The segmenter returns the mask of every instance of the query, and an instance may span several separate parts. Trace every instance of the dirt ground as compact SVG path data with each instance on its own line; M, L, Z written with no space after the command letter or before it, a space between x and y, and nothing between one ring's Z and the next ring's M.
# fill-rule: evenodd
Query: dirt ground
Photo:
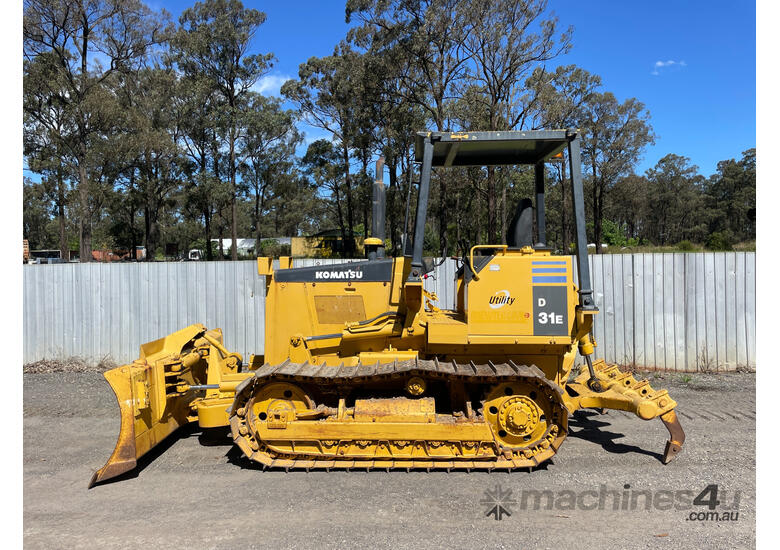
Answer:
M602 415L585 410L570 419L570 435L553 461L532 473L310 472L261 471L240 456L224 433L205 433L193 428L177 435L142 460L136 476L86 489L91 474L104 464L115 444L119 426L118 407L109 387L97 372L24 373L24 547L29 548L132 548L155 547L219 548L670 548L750 548L755 547L755 374L708 375L649 375L654 387L666 387L679 404L678 413L688 437L683 452L666 467L659 460L668 433L659 420L647 422L617 411ZM499 510L486 490L499 497L503 508ZM717 485L717 500L710 485Z

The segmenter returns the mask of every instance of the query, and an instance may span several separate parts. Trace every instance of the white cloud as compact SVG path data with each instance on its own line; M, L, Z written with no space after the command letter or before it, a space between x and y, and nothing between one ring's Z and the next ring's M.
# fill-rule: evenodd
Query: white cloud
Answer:
M280 89L285 82L292 79L289 75L274 74L261 77L252 87L252 90L266 96L280 96Z
M684 60L677 61L673 60L662 61L664 60L659 60L654 63L653 71L649 74L657 76L661 74L660 71L662 68L675 67L686 67L687 65Z
M307 146L316 141L322 139L328 140L332 142L335 140L332 133L316 128L312 127L308 125L299 125L299 129L303 129L304 136L304 144ZM303 128L301 126L306 126Z

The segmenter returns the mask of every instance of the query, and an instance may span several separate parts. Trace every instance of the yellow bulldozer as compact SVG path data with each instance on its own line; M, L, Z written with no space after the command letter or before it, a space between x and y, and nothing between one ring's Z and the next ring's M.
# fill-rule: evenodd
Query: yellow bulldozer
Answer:
M591 336L595 306L588 265L579 138L574 130L516 132L418 133L415 137L415 162L419 165L418 197L412 233L404 236L404 257L384 257L384 188L380 177L375 187L373 234L366 242L368 261L335 265L293 268L291 258L257 258L258 274L266 279L265 353L245 359L224 347L221 331L197 324L141 346L139 359L104 373L121 408L119 440L107 463L93 475L89 486L135 469L137 460L182 426L196 421L201 428L230 427L233 440L247 458L266 467L290 469L531 469L553 457L567 436L569 416L581 408L614 409L632 412L645 421L659 416L671 434L662 459L666 464L681 450L685 437L675 413L676 402L666 393L604 361L593 361L594 343ZM432 167L535 165L536 208L530 200L522 200L503 244L476 245L463 252L453 289L457 298L454 310L438 309L436 296L424 289L424 279L433 267L422 251ZM544 182L545 162L559 161L567 148L576 228L577 281L571 256L555 256L545 244ZM586 368L578 375L573 371L577 352L584 357Z

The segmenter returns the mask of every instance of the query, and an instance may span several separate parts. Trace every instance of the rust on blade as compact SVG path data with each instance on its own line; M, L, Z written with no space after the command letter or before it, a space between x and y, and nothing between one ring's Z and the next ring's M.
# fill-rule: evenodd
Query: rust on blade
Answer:
M96 483L116 477L136 467L137 459L136 450L132 382L129 367L124 366L105 372L104 376L113 390L120 408L121 425L118 439L114 450L106 464L93 475L87 488L93 487Z
M667 465L672 459L676 457L682 449L685 439L685 434L676 415L675 410L671 410L660 417L670 434L670 438L667 442L662 462Z

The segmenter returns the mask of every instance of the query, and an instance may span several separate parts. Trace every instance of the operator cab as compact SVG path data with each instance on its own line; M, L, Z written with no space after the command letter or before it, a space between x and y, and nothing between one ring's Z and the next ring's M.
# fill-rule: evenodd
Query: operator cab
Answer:
M415 161L419 164L420 178L413 244L411 248L411 271L406 285L417 283L428 269L422 255L424 229L432 167L530 165L535 166L535 208L531 199L522 199L508 228L505 244L474 245L466 253L455 280L457 298L455 311L441 311L430 317L428 336L430 344L452 342L455 333L459 333L463 341L471 343L515 344L525 342L568 344L573 343L576 308L595 312L588 268L578 134L570 130L546 131L458 132L420 132L415 138ZM568 149L577 233L578 282L574 280L574 267L570 256L553 256L546 244L544 200L544 162L560 162Z

